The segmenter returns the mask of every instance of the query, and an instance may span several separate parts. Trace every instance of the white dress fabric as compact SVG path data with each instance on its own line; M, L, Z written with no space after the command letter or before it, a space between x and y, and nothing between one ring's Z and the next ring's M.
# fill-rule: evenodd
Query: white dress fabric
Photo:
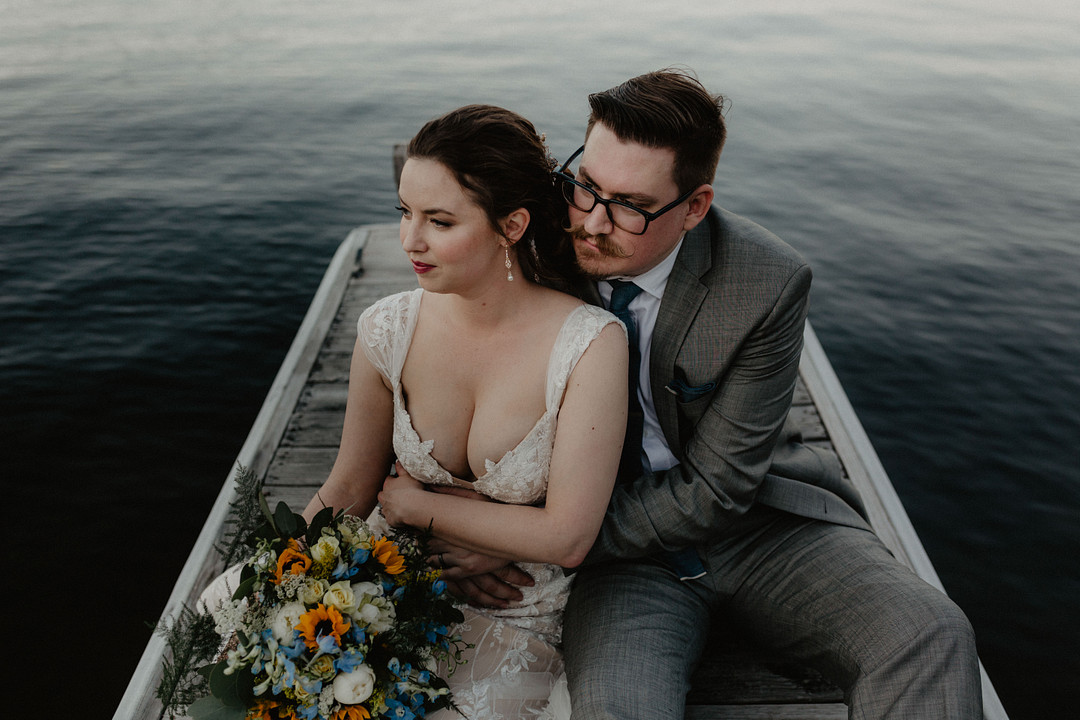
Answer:
M431 457L434 440L420 440L405 405L400 376L417 322L423 291L419 289L387 297L367 309L357 321L361 344L372 363L390 382L394 397L394 449L398 459L411 476L421 482L436 485L464 485L495 500L515 504L538 504L544 501L559 409L568 379L579 358L607 324L619 322L607 311L584 304L569 313L550 352L546 383L546 411L522 441L497 461L485 460L485 473L471 484L457 481ZM558 565L524 562L518 565L532 576L536 584L522 589L523 600L505 609L476 608L468 605L459 606L466 616L458 631L474 647L466 652L467 662L447 678L457 705L469 720L513 720L519 718L570 718L570 709L560 649L563 609L569 594L570 580ZM378 507L368 520L374 528L386 527ZM452 711L442 711L431 718L461 717ZM446 667L439 668L445 678Z

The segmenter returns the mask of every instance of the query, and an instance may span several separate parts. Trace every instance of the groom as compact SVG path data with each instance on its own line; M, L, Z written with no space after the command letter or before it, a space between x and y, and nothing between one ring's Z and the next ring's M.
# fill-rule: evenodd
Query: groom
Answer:
M814 664L843 687L852 718L981 718L980 680L972 630L960 609L892 557L866 524L858 494L840 475L834 458L788 441L783 431L796 381L811 274L802 257L763 228L712 205L712 180L726 133L721 102L687 74L661 70L590 97L591 114L579 166L562 171L578 263L595 282L590 295L610 307L620 280L631 280L642 290L628 303L641 357L636 397L641 406L641 472L617 485L600 536L576 578L565 621L566 660L575 718L682 717L685 696L710 623L747 629L765 642Z
M565 656L575 718L682 718L690 678L710 625L747 630L762 642L809 662L842 686L853 718L981 718L980 675L972 630L965 616L948 598L895 560L867 525L857 492L840 474L835 456L791 441L784 428L796 382L812 272L801 257L774 235L745 219L714 206L712 182L726 132L719 99L686 73L664 70L634 78L613 89L590 96L591 113L584 146L560 171L579 265L592 279L582 294L625 319L632 341L631 398L639 413L630 424L620 475L600 535L576 576L565 619ZM511 591L482 575L469 581L476 601L496 599ZM501 576L515 581L512 567Z

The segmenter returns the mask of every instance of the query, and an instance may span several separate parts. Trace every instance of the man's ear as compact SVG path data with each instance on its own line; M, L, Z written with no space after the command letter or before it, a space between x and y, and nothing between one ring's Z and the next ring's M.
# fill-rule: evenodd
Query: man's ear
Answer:
M714 195L714 190L710 184L702 184L689 199L689 209L685 218L683 230L689 231L704 219L711 205Z
M530 222L530 215L528 210L523 207L513 211L500 221L500 226L504 237L512 244L520 240L524 234Z

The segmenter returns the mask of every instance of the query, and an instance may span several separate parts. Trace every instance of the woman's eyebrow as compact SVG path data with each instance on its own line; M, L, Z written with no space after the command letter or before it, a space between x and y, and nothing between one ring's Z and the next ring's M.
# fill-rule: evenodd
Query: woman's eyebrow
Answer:
M419 211L419 213L428 216L439 214L444 214L452 217L456 217L455 212L441 208L436 207L434 208L424 209ZM401 206L407 209L411 209L405 201L404 201L399 194L398 201Z

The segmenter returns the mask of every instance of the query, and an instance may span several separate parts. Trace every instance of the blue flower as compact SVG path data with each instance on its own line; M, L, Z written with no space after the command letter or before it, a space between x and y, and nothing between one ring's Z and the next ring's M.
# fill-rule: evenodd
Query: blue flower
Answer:
M438 642L440 636L444 636L448 634L448 628L444 625L429 625L425 634L426 638L429 642L434 644Z
M339 651L338 639L332 635L320 635L317 639L318 651L314 657L316 658L325 654L337 654Z
M354 565L350 565L345 563L344 559L340 559L331 574L334 579L338 580L351 578L357 574L360 569Z
M440 579L434 582L432 586L432 592L437 595L441 594L446 591L446 583Z
M346 639L351 639L352 642L357 645L366 645L366 632L358 623L353 622L347 634Z
M339 673L346 673L350 672L364 663L365 656L359 649L349 649L344 652L342 656L335 661L335 666Z
M386 716L400 720L413 720L415 715L410 708L406 706L398 700L390 698L386 698L385 703L389 709L385 714Z

